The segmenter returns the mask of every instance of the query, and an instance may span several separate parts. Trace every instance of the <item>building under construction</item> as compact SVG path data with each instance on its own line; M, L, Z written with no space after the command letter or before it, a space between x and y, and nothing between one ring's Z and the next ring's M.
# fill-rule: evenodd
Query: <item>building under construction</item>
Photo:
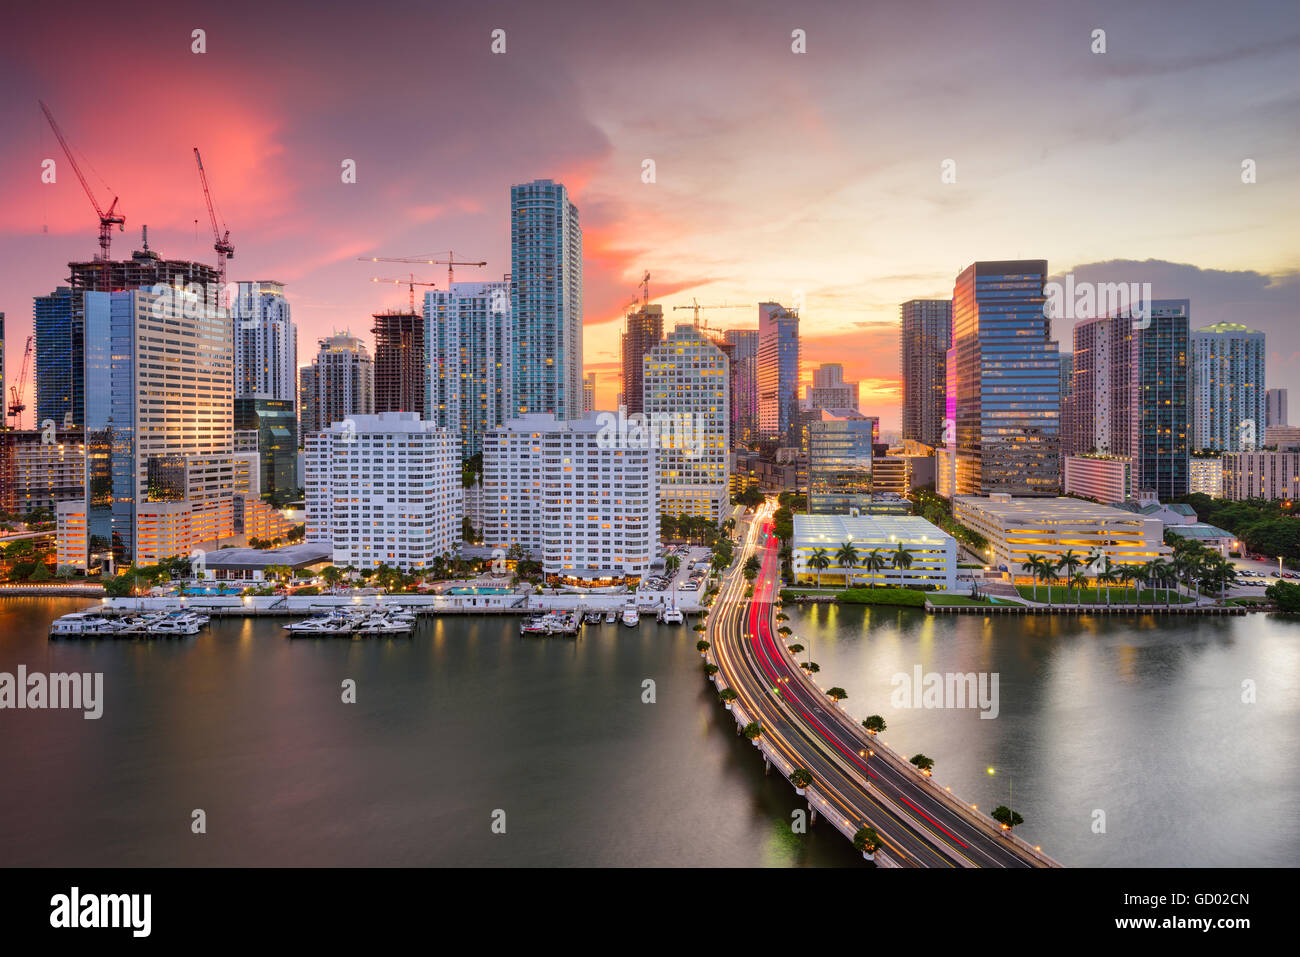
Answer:
M374 400L375 412L415 412L424 417L427 367L423 315L395 310L373 315L374 323L371 331L374 336Z
M640 308L625 315L624 329L621 336L621 357L623 402L629 414L644 412L643 391L643 361L648 352L663 341L663 311L661 305L652 305L643 303Z

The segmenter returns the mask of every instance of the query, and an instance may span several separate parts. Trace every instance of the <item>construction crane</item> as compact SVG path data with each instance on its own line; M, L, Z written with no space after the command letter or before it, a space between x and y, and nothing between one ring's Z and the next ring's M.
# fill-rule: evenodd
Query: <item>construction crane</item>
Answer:
M199 150L196 146L193 150L197 166L214 236L214 248L217 254L219 280L224 293L226 281L226 261L234 258L234 248L230 241L229 229L222 230L225 226L224 220L218 227L218 221Z
M112 226L117 225L120 231L124 230L125 217L117 211L118 197L114 197L106 214L101 207L80 169L70 147L47 105L42 101L38 101L73 170L76 174L84 191L92 203L99 220L99 237L98 241L101 251L97 259L107 262L110 258L111 232Z
M749 304L700 305L697 300L693 298L691 305L683 306L673 306L674 311L684 309L689 309L693 311L694 315L693 325L697 328L701 328L699 316L701 310L736 308L750 308ZM710 328L706 321L702 327L707 330Z
M10 385L11 400L8 409L8 415L14 419L13 429L21 429L21 417L26 408L24 397L29 367L33 349L33 336L29 335L26 342L19 379L17 386Z
M416 315L414 292L415 286L424 286L436 288L436 284L432 282L415 281L413 272L408 280L371 277L370 282L378 283L406 284L409 288L411 313Z
M454 281L454 266L466 266L483 267L487 265L486 261L466 261L456 260L454 252L449 251L446 259L420 258L358 257L358 261L369 262L384 262L429 265L448 265L448 283L447 288L449 292Z
M638 284L641 290L641 300L643 308L648 304L648 286L651 275L649 271L645 271L642 281Z

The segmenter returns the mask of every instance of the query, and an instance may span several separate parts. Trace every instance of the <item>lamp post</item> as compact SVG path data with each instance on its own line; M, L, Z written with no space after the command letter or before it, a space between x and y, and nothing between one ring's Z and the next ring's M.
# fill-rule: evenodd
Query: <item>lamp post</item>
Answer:
M1013 776L1008 772L1009 790L1009 798L1008 811L1013 812L1012 790L1013 782ZM987 770L988 775L995 775L995 769L990 766ZM1004 827L1010 834L1011 825L1009 824ZM1013 820L1013 814L1009 813L1008 820Z

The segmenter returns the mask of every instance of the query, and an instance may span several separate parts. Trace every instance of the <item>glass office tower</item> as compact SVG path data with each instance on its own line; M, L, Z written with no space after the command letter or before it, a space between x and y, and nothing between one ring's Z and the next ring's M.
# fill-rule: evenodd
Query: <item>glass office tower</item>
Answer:
M1156 300L1151 303L1149 320L1134 321L1130 362L1131 376L1130 449L1133 488L1153 490L1160 501L1167 502L1188 494L1190 478L1189 358L1190 348L1189 299L1177 300Z
M1060 368L1057 343L1051 340L1050 321L1044 313L1046 260L976 262L956 277L952 306L955 379L947 387L955 392L956 493L983 495L998 491L1020 496L1054 496L1060 493L1059 429L1060 425Z
M874 417L853 419L837 417L822 409L820 420L810 422L808 426L809 460L808 471L809 489L808 504L809 514L849 514L855 509L866 511L871 504L873 487L872 470L873 441L878 429L878 419Z
M761 439L789 445L799 445L798 396L799 353L799 314L773 302L759 303L759 330L757 352L757 374L759 431Z
M903 393L902 414L902 434L904 440L914 440L935 448L942 445L946 390L946 354L952 343L951 300L911 300L901 305L900 344L900 366Z

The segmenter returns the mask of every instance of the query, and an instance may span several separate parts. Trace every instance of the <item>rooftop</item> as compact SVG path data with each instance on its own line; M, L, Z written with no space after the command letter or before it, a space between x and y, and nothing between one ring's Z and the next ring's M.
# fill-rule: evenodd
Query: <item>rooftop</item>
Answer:
M954 507L961 505L1005 520L1044 521L1106 520L1131 519L1136 508L1105 505L1081 499L1065 497L1049 498L1014 498L1003 493L995 493L987 497L966 495L960 495L953 498Z
M271 565L286 565L297 569L332 559L332 545L327 543L301 543L268 550L260 550L249 548L229 548L208 552L204 557L204 563L208 568L235 569L264 569Z
M853 542L884 543L896 541L900 543L928 541L935 542L953 542L952 537L925 519L913 516L891 515L815 515L795 514L793 518L795 544L799 547L837 547L846 541Z
M1183 537L1200 540L1211 540L1220 539L1235 540L1235 535L1223 529L1203 522L1198 522L1193 524L1169 526L1167 530Z

